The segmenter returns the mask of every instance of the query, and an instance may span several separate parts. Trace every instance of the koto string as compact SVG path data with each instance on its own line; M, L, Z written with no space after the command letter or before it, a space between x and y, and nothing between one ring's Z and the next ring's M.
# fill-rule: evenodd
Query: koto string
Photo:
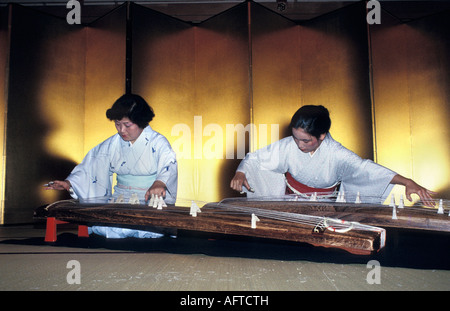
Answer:
M265 196L257 197L249 199L245 197L233 198L228 198L221 201L221 202L226 201L242 201L244 202L248 200L253 201L299 201L306 202L311 201L311 196L314 193L308 193L309 197L294 195L272 196ZM360 204L378 206L382 205L388 207L390 206L391 194L383 201L381 197L371 196L361 196L360 199L362 202L357 204ZM405 198L403 198L403 203L406 208L410 209L419 208L428 208L432 210L434 208L426 207L420 199L412 204L414 205L408 205L412 203ZM337 197L322 196L322 197L318 195L315 202L334 203L341 203L336 201ZM444 209L450 209L450 199L434 199L432 200L435 204L435 209L437 209L441 200ZM345 203L350 204L355 203L355 199L357 196L357 194L345 194ZM396 207L400 204L400 197L394 195Z
M337 228L354 227L359 227L359 229L364 229L373 228L375 227L363 225L355 222L350 222L342 220L325 217L300 214L256 208L248 207L219 203L218 206L227 209L244 212L250 214L254 214L259 217L264 217L277 220L307 225L316 226L327 221L333 222L333 227Z
M254 214L260 217L301 224L315 226L321 223L325 218L323 217L277 211L235 205L219 202L217 206L223 210L219 211L215 210L202 209L202 214L238 214L249 215ZM106 205L100 201L105 201L106 197L102 197L95 200L94 198L89 200L91 202L85 202L79 205L80 208L86 207L90 203L102 206ZM336 224L334 227L345 227L350 225L350 223L336 219L326 218ZM68 202L76 204L76 200L70 199L72 200L62 200L51 204L46 207L46 210L55 205L62 202ZM167 212L180 212L180 210L172 208L169 206L162 209ZM142 204L134 204L136 205L129 204L130 206L138 206L142 207ZM118 203L106 203L112 207ZM185 212L186 213L190 212L187 208ZM126 204L128 203L120 203L120 205ZM193 202L200 203L199 201L195 201ZM95 203L96 200L99 203ZM145 207L152 208L147 206Z

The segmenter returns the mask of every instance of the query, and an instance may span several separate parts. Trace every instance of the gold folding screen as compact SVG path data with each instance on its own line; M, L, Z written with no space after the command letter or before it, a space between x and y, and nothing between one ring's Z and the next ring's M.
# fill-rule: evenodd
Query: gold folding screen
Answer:
M33 215L33 209L46 202L60 198L60 194L42 191L42 184L55 177L62 177L70 172L83 148L84 128L84 53L85 49L84 32L81 27L71 27L61 20L53 18L19 6L8 6L7 10L8 32L5 47L7 61L5 75L2 80L5 84L5 128L3 128L4 146L3 158L4 190L2 200L4 223L16 223L31 222Z
M126 65L127 12L131 20L132 91L145 97L155 110L156 116L150 125L167 137L178 154L179 168L179 196L181 200L215 201L237 194L229 190L229 183L240 160L247 151L256 149L289 134L286 129L292 114L303 104L323 104L329 108L332 116L332 136L365 158L372 158L440 193L444 197L450 194L447 176L449 172L448 126L445 121L449 109L448 66L448 13L439 20L427 19L407 25L392 23L384 15L381 27L366 26L364 3L359 3L299 25L253 2L245 2L198 25L192 25L137 5L122 6L88 26L76 28L59 19L17 6L9 6L10 12L1 11L13 27L2 27L1 42L8 46L6 55L0 54L4 62L6 127L4 147L4 223L31 222L33 208L62 197L39 189L48 180L64 177L90 148L116 132L114 126L105 116L105 111L125 91Z
M255 6L252 10L253 91L255 123L280 123L280 138L291 134L285 131L291 117L300 106L309 104L326 106L330 111L332 120L331 135L364 158L371 158L373 154L371 116L370 107L369 70L367 42L367 31L363 4L358 4L316 20L305 23L299 26L259 6Z
M5 9L0 9L0 95L0 111L4 111L0 120L0 150L2 158L0 169L0 224L3 224L4 214L4 204L5 182L5 152L6 134L5 130L6 126L7 108L6 82L8 62L8 48L9 44L8 33L8 11L6 7Z
M151 126L166 136L178 153L179 171L179 198L212 201L229 193L228 188L224 181L230 178L230 163L236 162L231 159L226 159L225 153L227 148L226 131L227 124L248 124L249 97L248 51L246 13L246 6L239 6L213 19L205 22L200 27L194 27L155 12L137 7L133 7L133 74L132 79L133 91L148 99L157 114Z
M84 147L77 161L81 161L86 153L97 144L116 133L115 125L106 118L106 110L111 107L115 100L124 94L125 87L126 27L126 6L122 6L95 22L89 27L85 28L85 38L86 42L85 55L85 67L86 73L85 77L84 126Z
M244 145L246 151L258 148L289 134L286 129L292 114L303 104L322 104L330 108L335 119L333 129L336 136L362 156L371 157L373 153L372 144L367 45L365 20L363 6L355 6L343 14L334 14L323 23L311 23L307 26L299 26L252 2L239 5L195 27L187 28L185 24L152 11L137 7L133 8L133 91L149 99L158 115L152 125L167 136L179 155L180 197L205 201L211 201L234 195L229 189L229 183L239 162L245 154L240 151ZM337 24L341 25L338 31L329 29ZM337 57L340 65L334 65Z
M376 158L378 162L394 169L405 176L411 177L425 186L438 192L437 198L450 198L450 126L448 120L450 113L450 24L449 13L445 12L402 25L387 14L383 15L383 23L371 28L372 54L373 66L374 112L376 140ZM395 191L402 192L403 188Z

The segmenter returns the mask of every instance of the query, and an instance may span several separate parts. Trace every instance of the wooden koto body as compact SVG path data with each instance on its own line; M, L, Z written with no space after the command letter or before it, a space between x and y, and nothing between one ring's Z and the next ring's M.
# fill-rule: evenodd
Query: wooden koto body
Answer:
M39 218L46 217L52 217L61 221L91 226L96 225L137 228L151 230L151 227L170 228L195 231L266 238L307 243L317 246L339 248L355 254L366 255L376 252L384 247L385 239L385 229L361 224L354 221L348 222L338 220L339 212L333 211L333 205L329 204L308 202L277 202L237 200L230 199L217 203L209 203L203 206L195 218L191 215L189 207L171 206L164 207L162 210L139 204L109 203L111 204L85 203L81 204L77 201L71 200L56 202L50 205L44 210L36 211L35 216ZM317 215L305 215L309 211ZM344 214L350 214L349 210ZM253 219L256 215L257 221Z
M221 204L232 205L237 205L244 204L249 207L268 208L281 211L302 214L336 218L347 221L351 221L373 226L378 226L384 228L396 228L433 231L442 232L450 232L450 217L448 209L444 210L442 214L438 214L436 208L416 207L412 207L396 208L396 213L397 219L393 219L393 208L390 206L365 203L349 203L327 202L293 201L242 200L236 199L224 199Z

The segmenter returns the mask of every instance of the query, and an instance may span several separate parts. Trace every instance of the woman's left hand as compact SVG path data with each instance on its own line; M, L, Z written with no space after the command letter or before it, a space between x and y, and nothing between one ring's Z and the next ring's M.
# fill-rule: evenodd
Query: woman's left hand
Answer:
M406 197L409 201L413 201L412 200L411 194L417 194L420 198L423 204L426 206L430 207L434 207L435 203L432 197L432 195L436 195L436 192L431 191L419 185L415 182L411 180L405 186L405 191Z
M166 195L166 186L164 182L157 180L153 183L153 184L147 191L145 195L145 200L148 201L151 197L152 193L153 194L157 196L162 197L164 198Z
M434 207L435 203L432 197L436 192L431 191L419 185L411 179L406 178L398 174L394 176L391 182L393 184L399 184L405 186L405 191L406 197L409 201L413 201L411 194L417 194L420 198L424 205L430 207Z

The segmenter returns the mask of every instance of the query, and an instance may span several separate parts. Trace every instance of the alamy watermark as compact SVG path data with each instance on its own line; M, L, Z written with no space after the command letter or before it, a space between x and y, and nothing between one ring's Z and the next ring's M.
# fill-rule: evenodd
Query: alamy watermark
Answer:
M66 268L71 270L67 273L66 278L67 283L71 285L76 284L81 284L81 265L79 261L75 260L71 260L67 262L66 267Z
M366 16L366 20L369 25L377 24L381 24L381 6L379 1L375 0L371 0L367 2L366 7L366 8L371 10L369 11L368 11Z
M69 0L66 5L66 8L70 10L66 16L66 20L69 25L77 24L81 24L81 6L79 1L75 0Z
M367 23L371 25L376 24L381 24L381 6L379 0L371 0L367 2L366 7L369 11L367 12L366 19ZM66 5L66 8L70 10L66 15L66 19L67 23L71 25L76 24L81 24L81 5L79 1L75 0L69 0Z
M77 260L71 260L67 262L66 267L68 269L70 269L66 276L66 280L69 285L77 284L77 285L81 284L81 263ZM365 267L370 270L367 274L366 278L366 282L370 285L377 284L381 284L381 266L379 261L375 260L370 260Z
M251 123L246 125L240 124L226 124L225 127L215 123L209 123L204 126L202 116L194 116L194 121L193 132L189 125L184 123L179 123L174 125L171 130L171 136L176 138L171 144L179 159L243 159L248 149L252 152L256 147L257 142L261 146L265 146L279 140L279 124L262 124L256 125Z
M367 263L366 268L371 269L367 274L366 279L367 283L371 285L376 284L381 284L381 266L378 260L371 260Z

